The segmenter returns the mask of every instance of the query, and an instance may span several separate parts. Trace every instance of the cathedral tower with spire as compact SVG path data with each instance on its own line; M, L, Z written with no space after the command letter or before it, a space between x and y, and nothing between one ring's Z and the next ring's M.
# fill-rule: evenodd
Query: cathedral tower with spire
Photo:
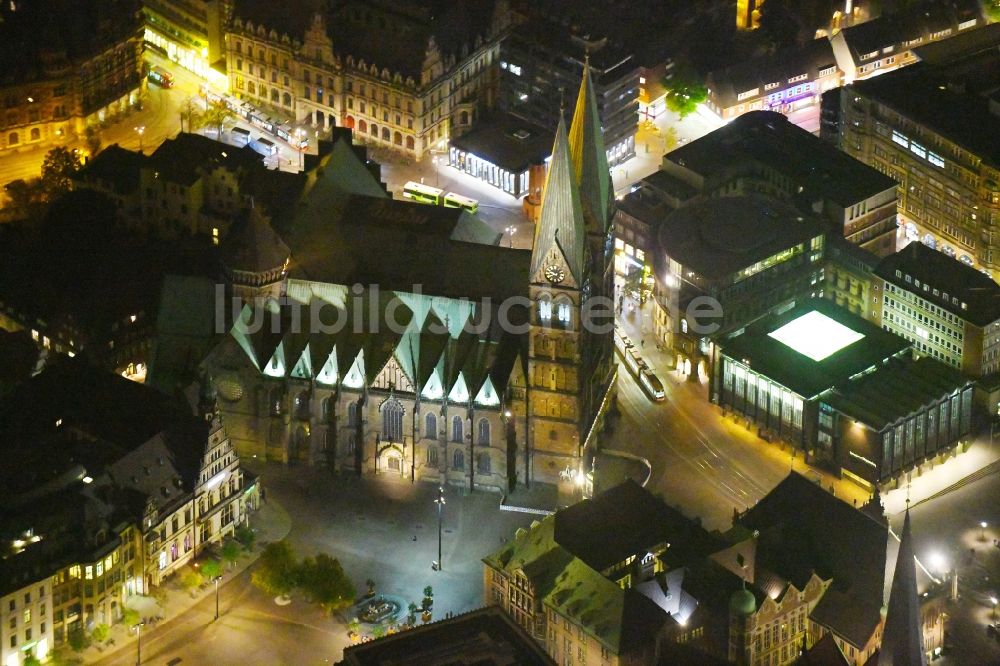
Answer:
M923 647L923 636L913 546L911 533L909 507L905 515L891 588L883 635L877 662L878 666L926 666L926 657Z
M539 222L536 227L531 263L530 296L532 307L528 365L531 414L530 446L534 478L541 481L567 481L590 468L585 462L596 443L596 435L613 386L613 290L610 247L610 222L613 211L613 192L589 68L586 64L570 130L561 116L556 132ZM603 309L588 307L588 300L606 296ZM589 317L590 312L607 315L604 319Z

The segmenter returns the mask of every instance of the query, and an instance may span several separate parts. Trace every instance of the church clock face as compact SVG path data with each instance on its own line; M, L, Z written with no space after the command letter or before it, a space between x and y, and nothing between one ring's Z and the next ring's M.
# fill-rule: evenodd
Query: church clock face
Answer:
M562 282L565 280L566 274L564 270L558 265L550 265L545 268L544 273L545 277L551 282L557 284Z

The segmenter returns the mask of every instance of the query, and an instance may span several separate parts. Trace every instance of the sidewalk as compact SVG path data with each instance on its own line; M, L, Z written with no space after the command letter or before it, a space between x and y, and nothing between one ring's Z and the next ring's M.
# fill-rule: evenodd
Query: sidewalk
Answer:
M257 560L265 544L283 539L291 530L291 519L283 507L273 500L262 502L259 510L250 515L250 524L256 534L253 550L249 553L244 553L231 569L226 569L222 576L223 584L239 575ZM138 607L141 615L155 612L166 621L176 618L213 593L215 587L205 584L194 596L180 587L179 572L166 581L161 587L165 592L165 601L159 604L151 597L135 596L126 602L129 607ZM134 648L136 634L119 622L111 626L108 640L102 645L94 644L79 654L85 664L106 659L120 651Z

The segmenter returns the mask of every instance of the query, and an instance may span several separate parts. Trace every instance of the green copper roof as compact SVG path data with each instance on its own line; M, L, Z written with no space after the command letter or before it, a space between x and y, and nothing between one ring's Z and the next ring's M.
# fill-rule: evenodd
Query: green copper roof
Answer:
M587 232L605 234L608 228L613 191L599 114L588 63L584 68L583 76L569 133L569 141L575 178L581 193Z
M551 261L553 248L557 249L577 285L582 284L585 240L585 233L579 188L573 174L570 149L564 120L560 118L545 186L540 219L536 229L531 268L532 280L539 281L539 271Z

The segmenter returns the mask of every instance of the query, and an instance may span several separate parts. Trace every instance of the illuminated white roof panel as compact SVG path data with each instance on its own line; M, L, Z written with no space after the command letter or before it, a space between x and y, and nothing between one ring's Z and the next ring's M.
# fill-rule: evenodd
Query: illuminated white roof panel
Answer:
M824 314L814 310L800 316L768 334L771 337L786 345L793 350L818 362L865 337L864 335L853 330Z

